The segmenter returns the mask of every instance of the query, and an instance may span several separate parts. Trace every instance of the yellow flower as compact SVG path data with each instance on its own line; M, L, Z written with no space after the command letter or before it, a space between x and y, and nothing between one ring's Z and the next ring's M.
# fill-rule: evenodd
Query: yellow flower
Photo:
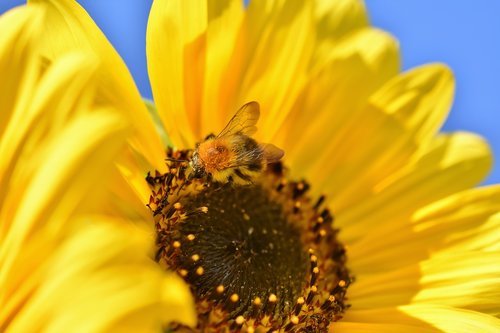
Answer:
M0 108L1 112L0 143L0 310L0 332L7 332L151 332L158 331L162 320L184 320L180 316L171 317L167 311L174 306L185 306L186 323L192 323L191 305L186 301L188 291L179 279L162 271L148 256L152 246L150 238L116 218L104 215L96 209L99 198L105 194L99 184L110 172L113 159L120 153L130 130L130 123L115 110L95 104L96 80L98 61L94 56L77 52L62 54L51 63L40 58L39 45L44 9L37 6L15 9L0 17Z
M239 0L213 1L156 0L152 6L147 36L147 53L150 78L161 124L153 123L122 61L83 9L71 0L34 1L47 7L46 28L42 36L42 55L56 60L65 52L76 49L94 53L101 61L98 71L98 101L119 109L135 126L126 151L115 160L118 172L112 172L104 186L115 194L105 200L108 213L125 218L148 231L155 221L160 232L172 225L173 233L159 234L159 245L166 249L160 261L186 278L198 300L199 321L210 326L197 330L209 332L219 318L221 327L251 331L255 328L290 330L349 332L495 332L499 330L499 229L500 188L496 186L473 189L488 173L493 158L485 141L470 133L438 134L453 98L453 76L444 65L429 65L400 74L397 44L388 34L370 27L362 2L354 0L333 1L252 1L246 9ZM344 280L345 267L335 260L327 265L315 266L318 258L313 253L324 251L328 244L307 243L293 230L276 230L276 241L299 238L299 246L314 248L308 259L320 272L304 271L307 281L299 279L299 287L312 294L311 300L298 297L302 293L279 288L280 294L252 294L254 285L278 281L277 287L297 282L290 272L303 265L301 252L296 263L285 255L274 259L257 272L247 272L248 280L228 281L233 276L229 267L224 279L212 281L213 289L204 289L209 283L204 278L227 262L208 260L209 252L190 253L185 249L205 251L182 243L209 236L204 244L218 244L218 233L208 232L220 219L211 212L225 214L212 198L219 198L229 211L234 198L242 198L237 227L271 205L252 206L261 196L276 195L271 175L256 181L266 190L252 194L254 187L229 187L205 196L188 187L180 197L165 197L164 192L151 192L150 185L167 184L162 190L173 188L160 176L169 171L178 182L187 181L178 171L169 170L165 164L165 147L157 128L164 127L172 144L179 149L191 149L209 133L219 133L234 111L251 100L259 101L262 112L256 141L271 142L285 150L284 163L289 169L288 179L305 179L308 183L288 181L282 185L299 198L292 209L285 196L277 200L287 220L300 221L298 211L315 218L317 209L307 200L325 194L324 204L335 217L334 227L339 229L338 239L347 246L348 279ZM265 307L265 314L241 304L241 293L226 294L237 287L253 297L253 305ZM154 217L143 204L162 205ZM145 173L157 170L158 177L145 182ZM296 228L316 228L308 219ZM340 289L334 293L324 288L334 282ZM339 274L328 275L330 264L339 268ZM274 220L260 221L260 233ZM237 242L226 247L239 255ZM282 255L286 247L294 244L276 245ZM209 293L218 292L225 297L222 301ZM331 303L337 301L338 309L330 310ZM172 198L185 200L176 206ZM311 277L319 273L321 284ZM310 305L296 309L293 303ZM318 227L328 235L337 233ZM179 332L187 327L171 326ZM174 243L162 243L165 236ZM356 280L349 287L350 275Z

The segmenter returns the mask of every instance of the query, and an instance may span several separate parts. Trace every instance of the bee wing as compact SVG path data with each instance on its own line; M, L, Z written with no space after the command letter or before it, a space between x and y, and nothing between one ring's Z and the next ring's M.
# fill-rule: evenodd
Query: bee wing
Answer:
M268 143L264 144L260 144L263 154L266 163L271 163L278 162L284 155L284 151L281 149L272 144Z
M226 126L217 137L219 138L221 137L233 135L239 133L250 136L257 131L257 127L255 125L259 119L260 113L260 108L258 102L252 101L242 106L234 115Z
M272 144L259 144L255 149L245 150L241 151L237 153L237 157L230 163L229 167L234 168L244 166L248 166L257 163L263 162L266 164L277 162L284 156L284 151Z

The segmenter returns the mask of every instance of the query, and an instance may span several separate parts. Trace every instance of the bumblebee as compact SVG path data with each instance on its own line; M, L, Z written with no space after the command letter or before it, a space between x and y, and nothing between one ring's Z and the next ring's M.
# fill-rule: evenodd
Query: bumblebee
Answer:
M192 171L191 177L196 178L202 178L206 177L214 181L223 183L230 182L237 184L249 184L266 168L267 164L277 162L283 157L284 151L271 144L265 144L259 143L251 137L257 130L256 124L260 115L260 110L258 102L252 101L242 106L231 119L218 136L210 135L202 142L196 145L190 164Z

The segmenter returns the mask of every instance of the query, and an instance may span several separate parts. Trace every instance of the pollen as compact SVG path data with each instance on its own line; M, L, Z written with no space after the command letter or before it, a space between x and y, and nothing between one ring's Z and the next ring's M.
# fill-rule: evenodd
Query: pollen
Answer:
M243 324L245 320L243 316L239 315L241 316L238 316L235 320L235 321L238 325L242 325Z
M230 297L231 302L235 303L238 302L239 298L239 295L235 293L236 294L232 294Z
M198 327L190 328L175 323L163 329L170 332L215 333L248 332L328 332L332 322L339 320L348 307L346 294L352 278L346 266L346 249L336 238L338 231L333 224L334 218L329 208L324 206L325 196L313 199L308 196L310 186L305 180L297 181L288 179L286 168L281 164L271 165L250 185L222 184L205 179L189 178L188 164L192 151L176 151L169 149L167 163L168 172L164 174L155 171L155 177L149 175L146 179L152 190L151 200L148 205L156 221L158 251L155 259L165 269L175 272L189 284L196 302L198 317Z

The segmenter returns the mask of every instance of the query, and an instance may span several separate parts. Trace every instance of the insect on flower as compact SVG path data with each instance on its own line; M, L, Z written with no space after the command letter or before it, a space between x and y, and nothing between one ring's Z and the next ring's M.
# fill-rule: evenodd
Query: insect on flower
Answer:
M248 184L266 168L267 164L277 162L283 157L284 151L271 144L266 144L258 143L250 136L257 131L256 124L260 115L259 105L255 100L242 106L235 114L218 136L211 134L204 141L196 145L190 164L192 171L191 178L201 178L206 177L217 182L229 182L237 184Z

